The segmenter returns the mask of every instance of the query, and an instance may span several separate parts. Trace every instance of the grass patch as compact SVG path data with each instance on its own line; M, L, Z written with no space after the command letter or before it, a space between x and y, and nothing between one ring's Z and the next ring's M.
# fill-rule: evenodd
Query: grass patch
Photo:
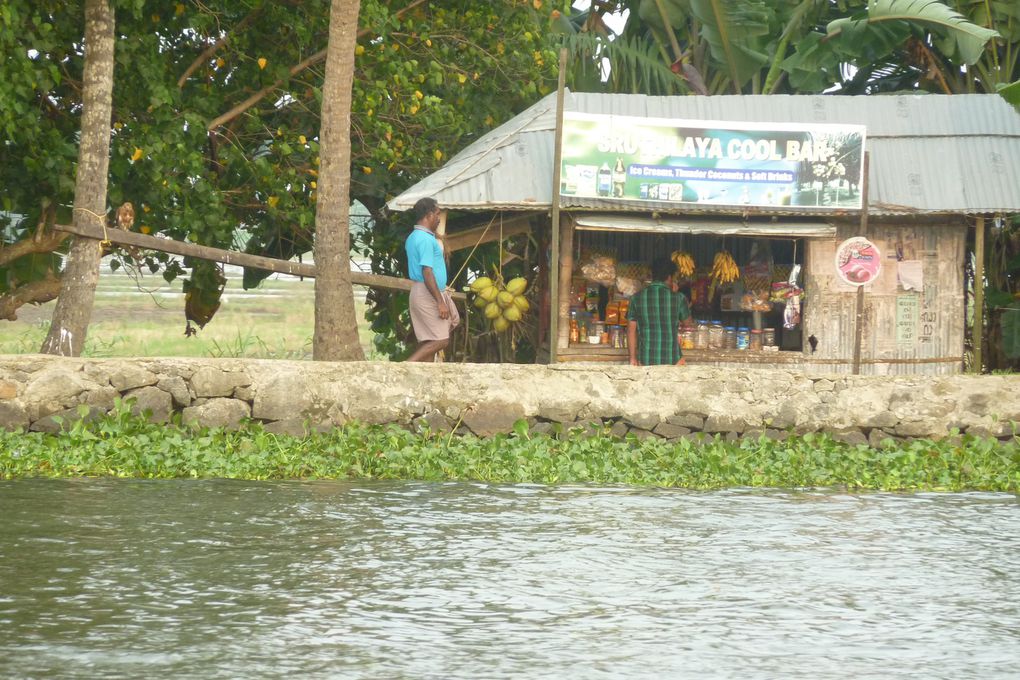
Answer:
M82 356L100 358L135 357L209 357L311 359L314 328L314 281L285 277L267 279L257 289L243 291L238 273L229 277L220 308L210 323L195 336L185 337L184 301L178 284L166 284L160 276L135 277L121 270L114 272L104 271L99 281L91 323ZM0 354L25 354L38 352L47 333L55 302L44 305L21 307L17 322L0 322ZM361 343L367 358L385 359L375 352L369 322L364 319L366 305L356 298L355 305Z
M1020 437L1005 442L961 436L938 441L919 440L876 448L846 445L822 435L807 435L777 442L766 438L733 442L710 437L702 442L624 439L572 432L562 438L530 434L522 424L515 433L484 438L411 432L392 426L346 425L329 432L300 438L271 434L255 423L234 431L153 424L121 408L93 423L79 422L60 434L0 432L0 478L104 476L144 478L340 479L472 480L495 483L599 484L712 489L735 487L803 488L840 488L854 490L914 491L919 490L1020 492Z

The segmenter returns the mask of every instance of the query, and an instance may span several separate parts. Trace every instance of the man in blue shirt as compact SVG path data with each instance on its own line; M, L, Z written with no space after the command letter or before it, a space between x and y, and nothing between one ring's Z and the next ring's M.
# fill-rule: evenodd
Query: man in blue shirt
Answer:
M405 243L408 262L409 277L413 282L410 294L410 312L414 333L420 345L406 360L420 362L433 361L437 353L446 348L449 342L451 329L459 323L459 316L450 296L445 290L447 283L447 271L443 250L435 235L441 216L441 211L434 198L422 198L414 206L417 223Z

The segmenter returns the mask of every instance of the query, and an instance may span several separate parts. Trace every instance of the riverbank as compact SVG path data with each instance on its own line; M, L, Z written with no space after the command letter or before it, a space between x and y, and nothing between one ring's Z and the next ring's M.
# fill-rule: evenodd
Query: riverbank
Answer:
M232 428L253 420L271 433L298 436L313 432L326 432L352 422L393 425L413 431L425 429L484 437L514 431L522 420L530 434L537 435L575 427L604 429L613 435L674 441L718 435L726 439L786 436L790 434L823 433L844 443L876 446L884 440L941 439L957 433L1010 440L1020 419L1020 375L882 376L809 375L772 368L733 370L699 366L638 367L593 365L419 364L380 362L317 362L274 360L172 358L88 359L33 355L0 355L0 429L56 432L75 418L100 419L122 402L156 422L178 420L186 425Z
M667 440L613 435L606 429L572 428L552 435L531 433L522 419L515 432L484 437L446 434L426 429L418 434L396 426L349 423L326 432L297 437L272 433L254 422L235 429L211 428L192 429L149 422L123 407L90 422L80 421L58 433L0 431L0 478L65 477L291 479L394 479L507 483L623 485L697 489L753 487L904 491L995 491L1020 493L1020 436L1004 441L956 434L937 441L919 439L899 443L888 437L876 446L843 443L823 434L789 435L778 440L762 435L728 441L720 435Z

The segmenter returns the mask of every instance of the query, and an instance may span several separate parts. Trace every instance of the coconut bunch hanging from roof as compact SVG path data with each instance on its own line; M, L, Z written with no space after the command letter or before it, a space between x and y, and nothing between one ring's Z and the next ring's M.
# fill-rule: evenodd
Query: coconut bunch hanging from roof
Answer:
M495 332L504 332L510 328L512 324L519 322L530 308L530 304L524 295L527 289L527 280L522 277L513 278L504 285L498 275L495 280L484 276L475 279L470 285L470 290L475 294L474 305L483 312Z

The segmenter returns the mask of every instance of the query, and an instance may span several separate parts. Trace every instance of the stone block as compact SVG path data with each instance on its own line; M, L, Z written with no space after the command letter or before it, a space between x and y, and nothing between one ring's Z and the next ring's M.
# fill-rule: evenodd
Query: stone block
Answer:
M834 385L833 381L826 379L817 379L813 381L813 390L816 392L830 392L834 391Z
M107 410L94 406L89 408L84 416L79 415L77 408L72 408L38 419L28 428L32 431L53 434L70 429L75 424L80 421L92 422L106 416ZM56 419L61 418L59 423Z
M544 421L538 421L531 425L530 432L535 435L543 435L551 437L555 437L559 433L560 425Z
M859 445L868 445L869 443L867 436L857 428L845 428L847 429L829 430L825 432L834 440L846 444L854 446Z
M170 376L163 377L156 383L156 387L170 394L175 407L182 408L191 404L193 396L189 389L187 382L181 376Z
M540 406L537 411L536 416L545 420L567 424L575 422L578 414L577 408L570 408L560 405L550 407Z
M704 432L715 433L729 432L742 433L747 427L747 421L742 417L734 416L726 414L712 415L705 419Z
M691 413L682 413L680 414L671 415L666 418L666 422L672 425L690 428L692 430L703 430L705 419L702 415Z
M212 398L199 405L185 408L182 414L182 419L185 424L195 426L219 427L230 429L236 429L242 420L251 417L250 407L247 403L239 400L227 398Z
M3 401L15 399L18 395L18 387L16 383L4 380L0 380L0 401Z
M16 401L0 401L0 428L8 431L23 430L27 430L30 424L30 420L27 412L23 405Z
M252 385L243 386L235 388L232 395L233 398L252 403L255 395L255 390Z
M525 416L524 407L519 403L510 404L489 402L477 404L473 409L466 410L463 415L462 423L474 433L479 436L488 436L500 433L507 433L512 431L514 423Z
M769 439L775 441L784 441L790 437L790 432L783 430L779 430L771 428L766 428L764 432L764 436Z
M245 371L226 371L216 367L205 366L196 370L191 379L191 385L197 397L230 397L236 388L251 385L251 380Z
M873 448L884 448L888 440L894 442L898 441L898 438L879 428L873 428L868 434L868 444Z
M271 376L268 380L258 382L256 392L252 400L252 418L270 421L307 417L310 405L309 384L304 374L282 372Z
M636 413L634 414L628 414L622 419L630 426L640 429L652 431L661 421L659 414L647 413Z
M453 428L453 423L443 414L437 411L431 411L415 419L414 423L419 426L432 432L445 433L451 432Z
M622 421L616 421L609 429L609 435L622 440L626 435L629 429L626 423Z
M893 433L898 436L927 438L937 434L945 432L945 428L935 421L929 420L900 421L893 429Z
M691 429L683 426L671 424L667 422L661 422L651 430L656 434L670 440L676 440L686 435L691 433Z
M107 411L112 410L115 406L117 397L121 397L120 392L110 385L106 385L85 391L79 397L80 404L81 403L102 408Z
M312 425L303 419L299 418L292 418L283 420L268 422L263 424L263 430L274 434L295 437L303 437L307 436L312 432L327 432L332 429L332 425L328 423L324 424Z
M131 407L131 413L138 415L147 411L151 422L168 422L173 412L173 401L170 394L156 387L148 386L127 391L124 395L125 400L133 400Z
M969 426L966 431L966 434L980 438L1000 438L1012 435L1012 427L1007 423L988 423L988 424Z
M110 366L106 372L106 376L111 386L121 393L135 388L155 385L159 379L157 375L133 363L126 361L121 361ZM98 382L103 382L100 374L93 376Z

